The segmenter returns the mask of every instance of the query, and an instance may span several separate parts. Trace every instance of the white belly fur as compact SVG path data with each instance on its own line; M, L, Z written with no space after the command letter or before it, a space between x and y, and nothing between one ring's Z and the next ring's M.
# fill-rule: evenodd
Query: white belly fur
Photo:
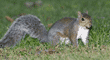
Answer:
M87 42L88 44L88 40L87 40L89 32L89 29L84 28L86 27L79 26L78 33L77 31L78 35L77 33L77 39L81 38L83 43L84 43L85 46Z

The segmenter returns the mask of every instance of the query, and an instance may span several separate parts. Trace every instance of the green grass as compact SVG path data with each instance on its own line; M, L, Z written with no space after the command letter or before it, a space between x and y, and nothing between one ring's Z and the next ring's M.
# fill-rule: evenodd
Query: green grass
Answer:
M43 44L39 43L38 39L34 39L28 36L13 48L7 48L1 49L0 47L0 59L3 60L7 59L10 60L16 60L14 59L21 60L42 60L110 60L110 24L110 20L109 22L110 16L110 12L109 14L110 8L109 9L110 3L110 1L108 0L99 0L101 1L95 0L82 0L84 1L78 0L42 0L43 1L43 5L40 7L33 7L30 9L25 6L24 7L25 0L0 0L0 38L2 38L8 29L11 24L8 20L6 20L5 16L9 16L13 18L14 14L16 16L20 14L21 13L23 13L35 15L39 18L40 18L41 22L45 25L47 30L49 30L49 28L47 28L47 24L51 23L55 23L58 20L64 17L72 17L77 18L77 12L80 11L84 13L87 9L88 10L88 14L92 17L92 24L93 24L92 28L90 32L89 39L89 47L83 45L83 44L80 40L79 43L79 48L73 48L72 45L67 46L63 45L61 46L53 47L49 44ZM38 55L38 51L36 50L42 50L51 49L56 49L56 52L52 54L47 53L44 51L42 53ZM32 0L30 1L34 2L37 0ZM50 17L50 18L48 21L47 18ZM27 0L29 1L31 0Z

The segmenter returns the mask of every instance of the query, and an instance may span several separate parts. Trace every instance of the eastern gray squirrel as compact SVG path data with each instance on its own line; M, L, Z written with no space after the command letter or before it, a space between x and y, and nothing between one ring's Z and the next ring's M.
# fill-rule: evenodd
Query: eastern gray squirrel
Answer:
M2 48L8 46L6 47L12 46L14 47L21 39L25 37L26 34L28 34L32 37L34 38L38 38L40 41L41 42L49 42L53 45L55 45L59 43L61 40L61 43L65 41L65 44L72 43L73 45L73 46L77 47L78 45L78 39L81 38L83 43L84 43L85 46L87 42L88 43L89 28L92 26L92 20L90 16L88 15L88 11L85 13L81 13L79 10L78 12L78 17L77 19L75 18L66 17L59 20L53 24L48 32L47 31L44 25L41 23L39 18L33 15L25 15L18 18L14 21L4 36L1 40L0 43L0 47Z

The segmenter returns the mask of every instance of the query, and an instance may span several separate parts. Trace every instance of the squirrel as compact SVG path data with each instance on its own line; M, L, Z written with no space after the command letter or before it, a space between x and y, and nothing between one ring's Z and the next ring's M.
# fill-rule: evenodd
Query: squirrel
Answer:
M0 41L0 48L2 48L12 46L14 47L18 42L20 42L21 39L25 37L26 34L28 34L32 37L35 38L39 38L37 39L41 42L48 42L46 43L50 42L52 45L56 45L61 41L62 44L65 40L65 44L71 43L73 46L77 47L78 45L78 39L81 38L83 43L84 43L85 46L88 42L88 37L90 29L89 29L92 25L92 21L91 16L88 15L88 11L85 12L87 13L81 13L79 10L78 12L78 18L74 18L68 17L63 18L57 21L53 24L48 32L47 31L44 25L41 23L39 18L33 15L28 14L28 15L21 16L14 21L4 36Z

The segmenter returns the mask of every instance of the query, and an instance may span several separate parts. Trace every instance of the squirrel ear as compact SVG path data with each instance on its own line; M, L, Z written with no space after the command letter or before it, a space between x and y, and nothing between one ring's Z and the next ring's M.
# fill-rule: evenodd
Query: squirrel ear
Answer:
M81 17L81 13L82 12L78 11L78 17Z
M88 14L88 11L86 9L86 14Z

